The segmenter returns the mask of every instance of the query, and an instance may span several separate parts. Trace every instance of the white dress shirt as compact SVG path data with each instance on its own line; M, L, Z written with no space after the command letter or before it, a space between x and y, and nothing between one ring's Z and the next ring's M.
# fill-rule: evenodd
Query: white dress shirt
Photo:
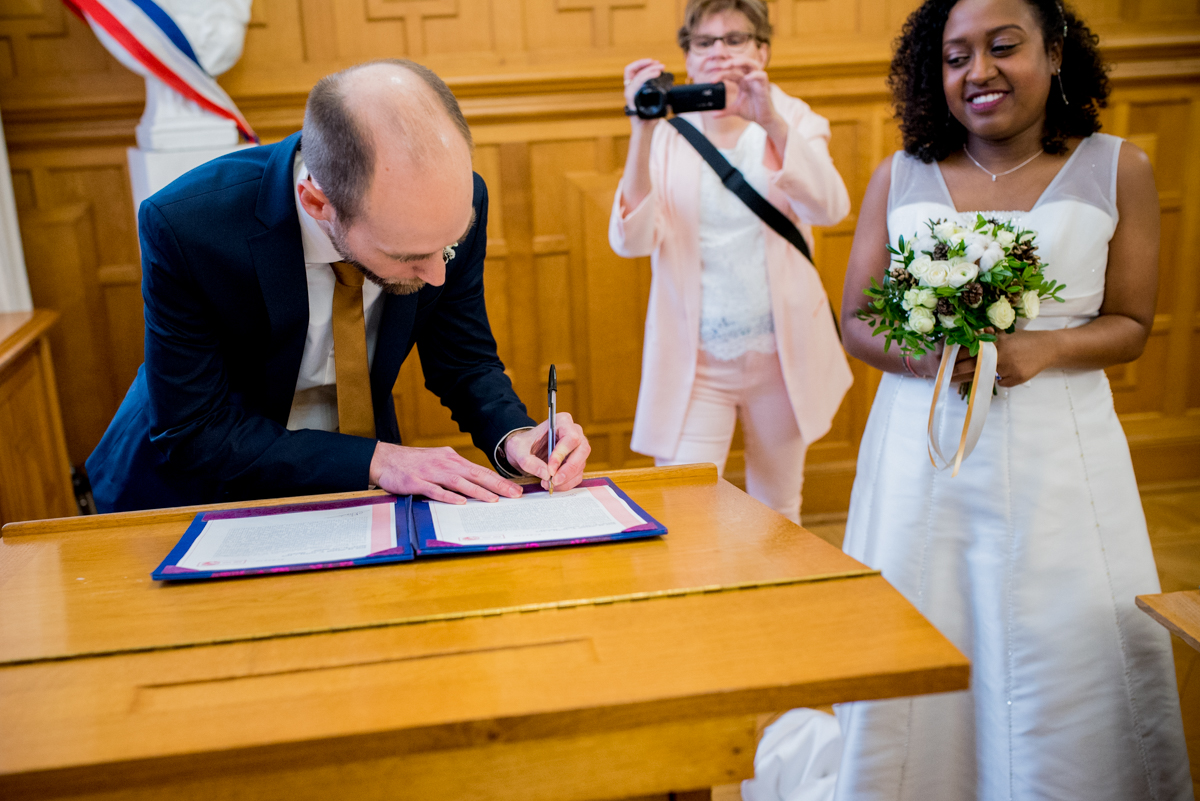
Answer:
M294 197L300 225L305 264L309 307L308 326L296 389L287 425L289 430L306 429L338 431L338 421L332 316L332 301L336 279L330 264L342 260L329 238L301 206L297 190ZM363 285L363 302L367 344L368 364L372 365L383 307L381 287L367 280ZM308 172L301 155L297 153L293 166L294 186L307 177Z

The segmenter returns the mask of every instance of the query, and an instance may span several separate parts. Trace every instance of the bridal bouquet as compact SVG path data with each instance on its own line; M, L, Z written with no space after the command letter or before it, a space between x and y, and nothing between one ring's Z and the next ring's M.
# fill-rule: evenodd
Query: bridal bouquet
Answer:
M978 215L971 229L943 220L928 220L929 235L898 240L898 247L887 246L894 263L881 285L874 279L865 293L872 299L868 308L857 313L874 329L873 335L885 334L885 352L895 341L906 355L922 355L934 349L939 341L968 348L971 355L977 356L981 342L995 342L995 335L983 332L988 328L1012 333L1016 317L1037 318L1042 300L1062 301L1058 294L1065 285L1045 279L1033 232L1017 229L1013 222L1001 222Z
M864 292L872 301L856 315L873 327L873 335L885 335L885 353L895 341L905 355L924 355L944 340L945 344L931 402L928 430L929 457L937 469L953 466L954 476L979 439L993 393L998 355L993 331L1013 332L1017 317L1037 318L1042 300L1062 301L1058 294L1066 285L1045 279L1033 232L1018 229L1012 221L1002 222L978 214L971 229L945 220L928 220L929 235L898 239L898 247L887 246L893 262L881 285L874 279ZM951 380L952 367L962 346L977 358L973 380L961 383L960 396L969 401L955 458L944 457L939 438L942 409L937 401Z

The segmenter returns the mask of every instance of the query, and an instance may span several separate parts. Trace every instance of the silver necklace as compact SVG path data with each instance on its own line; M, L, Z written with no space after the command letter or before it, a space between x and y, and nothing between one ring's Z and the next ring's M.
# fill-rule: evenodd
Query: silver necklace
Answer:
M1000 173L993 173L977 161L970 153L965 144L963 150L970 160L981 170L990 175L994 183L998 177L1010 174L1029 164L1035 159L1043 153L1041 149L1028 159L1015 167Z

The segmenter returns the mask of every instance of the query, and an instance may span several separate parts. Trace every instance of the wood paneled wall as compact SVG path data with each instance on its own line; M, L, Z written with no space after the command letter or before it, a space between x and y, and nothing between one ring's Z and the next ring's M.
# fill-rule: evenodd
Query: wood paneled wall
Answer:
M621 67L633 58L653 54L684 73L674 37L684 2L674 0L255 0L244 57L221 81L267 142L299 128L306 91L322 74L370 57L404 56L420 60L444 75L461 100L477 140L476 165L491 189L487 302L501 352L519 393L538 415L548 363L558 363L562 404L584 424L594 444L593 468L648 464L628 447L640 370L640 349L649 278L648 260L620 260L607 248L606 223L627 140L628 123L621 114ZM137 241L125 157L143 102L142 81L122 68L57 0L0 0L0 97L34 303L64 313L54 344L71 459L80 464L94 447L141 362L142 324ZM1164 218L1159 308L1151 343L1139 362L1111 371L1116 399L1143 482L1200 480L1200 314L1196 282L1200 269L1200 10L1194 0L1080 0L1074 4L1100 34L1116 87L1104 129L1138 142L1155 160ZM776 30L771 77L833 121L832 151L857 206L873 166L898 143L884 84L890 44L916 0L775 0L771 4ZM807 517L845 510L857 447L879 376L856 363L856 381L830 434L811 449L804 510ZM415 360L403 370L395 391L405 442L474 450L422 384ZM839 226L818 231L815 255L836 308L855 221L854 214ZM735 452L729 471L741 469Z

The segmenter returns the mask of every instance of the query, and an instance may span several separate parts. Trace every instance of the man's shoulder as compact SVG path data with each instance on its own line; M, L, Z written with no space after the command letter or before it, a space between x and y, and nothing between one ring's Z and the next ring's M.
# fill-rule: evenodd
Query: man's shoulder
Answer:
M149 200L153 205L164 211L173 207L184 209L197 203L212 203L222 197L243 197L253 204L259 187L267 173L268 164L279 149L290 147L290 138L281 142L242 149L211 160L187 172L151 196Z

